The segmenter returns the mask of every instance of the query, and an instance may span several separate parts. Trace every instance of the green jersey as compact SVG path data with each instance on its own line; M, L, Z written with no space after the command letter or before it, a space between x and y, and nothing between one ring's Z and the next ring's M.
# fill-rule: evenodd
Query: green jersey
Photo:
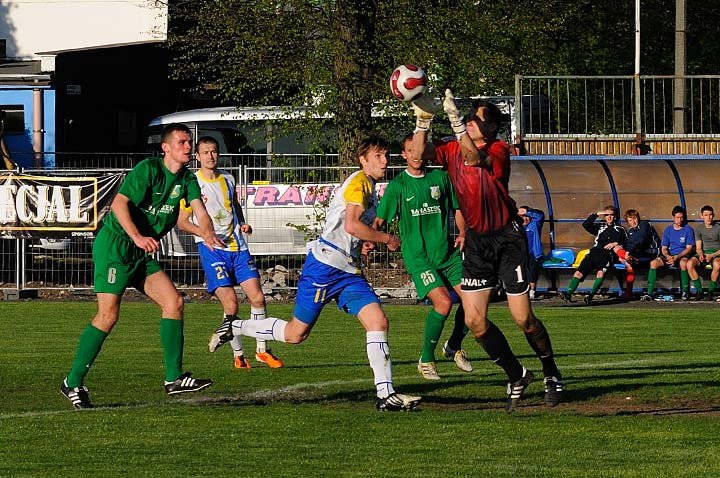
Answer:
M167 233L176 225L179 213L181 200L185 199L187 204L196 199L201 198L200 189L195 174L185 168L174 174L165 167L162 158L148 158L142 161L129 172L118 192L129 198L129 209L133 222L143 236L159 239ZM112 211L105 217L104 226L114 233L127 238L127 234Z
M410 274L439 266L447 261L456 252L449 232L448 215L458 208L458 203L448 175L443 171L434 169L426 171L423 176L413 176L404 171L388 184L377 210L377 217L389 222L395 217L399 217L399 226L402 255Z

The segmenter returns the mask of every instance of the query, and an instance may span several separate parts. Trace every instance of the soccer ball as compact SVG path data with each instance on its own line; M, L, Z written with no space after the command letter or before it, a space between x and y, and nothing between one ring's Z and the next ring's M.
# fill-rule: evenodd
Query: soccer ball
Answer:
M406 64L396 67L390 78L390 87L391 91L395 97L402 101L412 101L418 98L427 91L427 78L424 71L418 66L411 64Z

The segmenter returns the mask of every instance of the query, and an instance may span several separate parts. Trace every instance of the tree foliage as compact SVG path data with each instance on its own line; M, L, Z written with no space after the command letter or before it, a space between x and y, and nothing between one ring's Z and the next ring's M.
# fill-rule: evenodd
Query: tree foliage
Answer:
M333 113L338 127L338 144L343 164L354 161L354 149L359 140L376 129L371 114L371 105L383 104L390 110L407 112L399 125L409 131L413 124L408 105L392 100L387 83L392 68L401 63L415 63L428 69L433 85L442 92L448 86L461 96L513 93L515 74L536 75L550 74L603 75L632 74L634 58L634 2L626 0L542 0L425 0L213 0L171 1L169 46L174 55L176 77L208 91L226 104L308 106L318 115ZM643 74L672 74L674 35L674 0L644 0L643 5ZM717 43L720 7L710 6L697 0L688 0L688 74L717 72Z

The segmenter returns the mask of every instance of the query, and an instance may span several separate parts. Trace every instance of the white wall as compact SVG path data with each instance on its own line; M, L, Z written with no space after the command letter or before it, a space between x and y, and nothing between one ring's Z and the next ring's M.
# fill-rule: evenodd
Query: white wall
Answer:
M39 59L38 52L43 52L74 49L111 44L141 42L153 40L165 40L167 31L167 2L162 0L0 0L0 38L6 38L7 58L24 59Z

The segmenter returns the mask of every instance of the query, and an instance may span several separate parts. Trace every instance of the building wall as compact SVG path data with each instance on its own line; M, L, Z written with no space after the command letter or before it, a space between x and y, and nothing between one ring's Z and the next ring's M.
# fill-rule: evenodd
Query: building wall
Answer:
M179 85L169 80L168 53L162 45L137 45L62 53L57 58L53 84L57 94L57 151L70 152L140 152L145 150L142 139L144 127L155 117L175 110L180 92Z
M0 4L0 39L6 39L7 57L11 59L39 59L38 53L114 44L165 40L167 31L167 9L166 2L151 0L57 0L53 1L3 0Z

